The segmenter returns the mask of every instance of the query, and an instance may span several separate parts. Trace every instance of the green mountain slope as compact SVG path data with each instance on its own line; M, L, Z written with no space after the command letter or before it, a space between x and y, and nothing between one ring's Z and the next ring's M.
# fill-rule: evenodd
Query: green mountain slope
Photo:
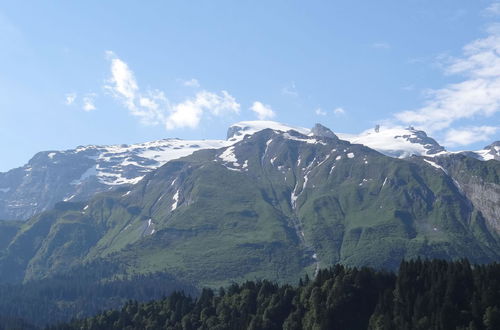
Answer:
M340 262L349 265L364 265L395 269L402 259L420 256L450 259L466 257L475 262L499 261L500 243L498 233L492 223L464 192L454 177L419 156L409 160L390 158L366 147L339 140L332 132L323 130L313 136L305 136L293 131L285 133L267 129L247 137L233 146L216 150L202 150L182 159L171 161L150 174L129 190L118 190L98 195L87 203L61 203L52 211L36 216L24 224L6 246L0 260L0 274L3 280L16 281L35 279L66 270L71 266L99 259L123 265L130 271L142 273L165 270L178 277L204 285L217 286L233 281L264 278L283 282L295 280L305 273ZM500 162L487 162L489 180L500 175ZM482 170L480 165L472 166L468 171Z

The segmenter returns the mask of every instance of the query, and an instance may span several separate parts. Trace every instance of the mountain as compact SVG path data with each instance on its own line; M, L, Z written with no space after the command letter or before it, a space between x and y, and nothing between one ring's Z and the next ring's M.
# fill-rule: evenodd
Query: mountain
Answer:
M500 141L497 141L485 147L481 150L475 151L463 151L459 153L461 153L477 159L485 161L492 160L496 160L500 161Z
M414 129L413 127L403 128L390 128L377 126L372 130L368 130L358 135L343 134L339 135L342 139L350 141L351 143L362 144L389 156L399 158L405 158L413 155L426 156L434 155L445 152L445 148L439 145L435 140L430 137L423 131Z
M92 146L81 146L71 150L61 151L47 151L38 153L24 166L5 173L0 173L0 219L17 220L26 219L36 214L51 208L59 201L80 201L89 199L96 193L122 186L127 186L136 183L142 179L144 175L166 163L167 161L188 155L197 150L211 148L219 148L226 145L227 141L211 140L187 141L176 139L167 139L145 143L132 145Z
M292 126L276 122L270 121L244 121L242 122L236 123L230 126L227 133L227 140L233 142L237 142L241 140L248 135L252 135L260 131L267 129L271 129L275 131L288 132L286 131L292 130L300 133L304 135L307 135L311 133L311 130L305 128L297 127Z
M164 271L202 286L216 287L234 281L263 278L285 282L297 280L299 276L339 262L348 265L395 269L403 258L468 258L473 262L481 263L500 260L499 216L500 186L500 162L478 160L462 154L445 154L433 157L414 156L404 159L389 157L363 145L342 140L325 127L318 125L312 130L254 129L248 123L239 125L229 132L230 145L217 149L199 150L188 156L170 161L145 175L137 184L119 187L96 195L86 202L60 202L54 209L34 216L9 235L0 256L0 278L5 281L19 282L57 274L71 267L98 260L124 266L129 273Z
M498 171L499 162L491 160L484 162L460 153L456 154L443 155L431 159L426 157L424 161L436 168L436 171L441 171L451 178L459 192L471 203L471 207L481 213L490 228L492 228L495 232L500 233L500 175Z
M301 128L270 121L248 121L234 124L228 129L227 140L202 140L194 141L174 139L168 139L131 145L91 146L81 146L71 150L61 151L47 151L36 154L25 166L0 174L0 219L13 220L23 220L52 208L58 201L85 201L97 193L120 187L129 186L139 182L145 175L161 166L170 160L189 155L198 150L207 149L215 149L235 144L245 137L267 129L282 132L292 130L308 136L321 134L319 125L312 129ZM394 128L378 127L373 130L366 131L359 135L338 134L340 138L355 144L362 144L391 157L406 158L413 155L426 156L433 156L452 153L448 152L433 139L427 136L425 132L409 128ZM482 160L495 159L499 160L499 145L497 141L483 150L475 152L461 152L467 155Z

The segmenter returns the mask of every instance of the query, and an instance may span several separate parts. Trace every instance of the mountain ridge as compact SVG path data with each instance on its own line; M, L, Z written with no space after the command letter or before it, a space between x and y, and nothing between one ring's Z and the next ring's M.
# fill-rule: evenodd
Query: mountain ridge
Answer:
M407 159L391 158L365 146L338 139L328 133L313 135L265 129L243 137L235 144L218 149L204 149L182 158L170 161L149 173L135 185L101 193L86 202L62 202L53 210L38 215L21 225L0 256L0 273L3 280L26 281L64 271L67 267L95 260L106 260L128 266L127 272L150 272L166 270L176 276L203 285L215 287L235 281L259 278L293 281L306 272L313 275L317 269L338 263L349 265L394 269L403 258L468 258L477 263L498 261L500 257L500 241L495 213L500 199L491 198L484 204L483 194L497 196L494 190L500 187L500 162L482 162L464 155L439 158L411 157ZM476 184L493 187L492 192L477 193Z
M227 140L193 140L167 139L130 145L90 146L80 146L74 149L62 151L46 151L37 153L25 166L0 174L0 219L15 220L23 220L52 207L59 201L84 201L96 193L120 187L132 185L140 181L145 175L169 161L191 154L195 151L205 149L214 149L230 146L255 133L266 129L270 129L281 132L294 131L304 135L319 134L327 134L354 143L362 144L389 156L399 158L407 158L413 155L428 156L451 155L457 152L448 152L434 140L421 131L410 128L395 128L389 129L382 127L366 131L359 135L336 134L322 125L312 129L307 129L270 121L248 121L234 124L228 129ZM500 160L500 142L495 142L481 150L474 152L458 152L482 160Z

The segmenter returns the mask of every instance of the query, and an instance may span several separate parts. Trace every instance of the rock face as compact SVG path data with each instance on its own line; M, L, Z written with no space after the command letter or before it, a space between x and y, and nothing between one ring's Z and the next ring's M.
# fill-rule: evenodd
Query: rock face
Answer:
M432 159L445 169L447 174L450 176L457 187L467 198L476 210L480 212L485 219L489 227L500 234L500 162L486 162L480 161L462 154L445 155Z
M437 141L427 135L424 131L412 129L409 129L410 134L403 135L401 137L412 143L417 144L423 145L426 150L428 155L432 155L446 151L445 148L440 145ZM399 139L399 136L394 137Z
M318 123L311 129L311 134L314 136L331 138L334 139L338 140L338 137L329 129L322 125Z

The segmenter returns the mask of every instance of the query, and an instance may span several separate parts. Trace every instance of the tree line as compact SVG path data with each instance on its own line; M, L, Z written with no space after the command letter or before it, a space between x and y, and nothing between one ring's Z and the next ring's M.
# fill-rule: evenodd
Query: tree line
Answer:
M128 300L147 301L164 297L177 290L182 290L191 295L195 295L199 292L194 286L182 282L165 272L158 272L147 274L132 274L115 276L123 270L118 266L106 261L96 261L83 266L76 267L66 273L55 275L44 279L36 280L21 284L0 284L0 329L22 329L41 328L47 325L70 320L76 317L81 318L90 316L107 309L118 308L124 305Z
M436 329L489 330L500 329L500 265L496 263L487 265L470 265L468 261L419 260L402 261L397 274L368 268L352 268L339 265L319 271L314 279L302 278L297 285L280 285L267 281L250 281L217 290L205 289L195 298L182 292L176 292L162 299L141 303L130 300L119 310L108 310L90 318L80 319L50 327L51 330L94 329L297 329L362 329L385 330Z

